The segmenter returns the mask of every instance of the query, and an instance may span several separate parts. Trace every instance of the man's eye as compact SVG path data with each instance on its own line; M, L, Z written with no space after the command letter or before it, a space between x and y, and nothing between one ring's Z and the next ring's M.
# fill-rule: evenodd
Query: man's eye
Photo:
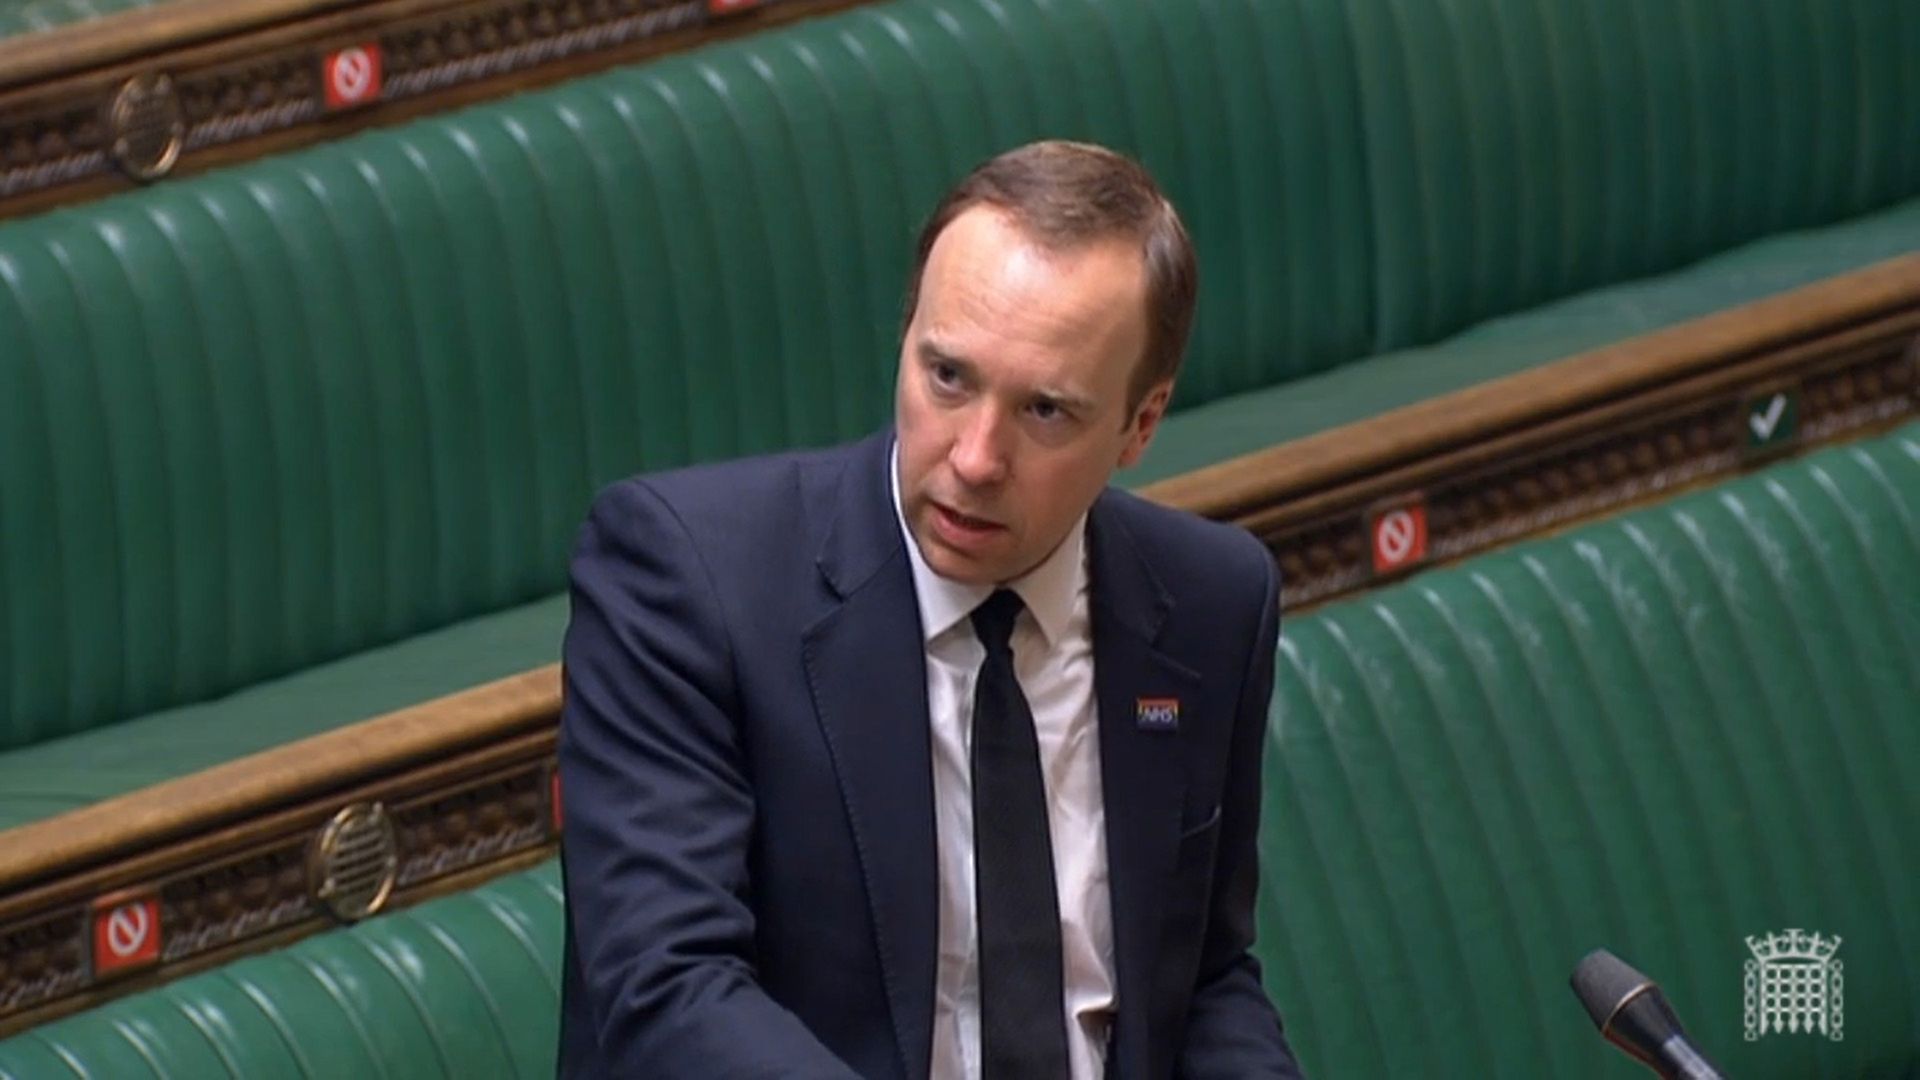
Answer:
M958 368L948 363L935 363L931 368L933 380L938 384L945 387L950 387L958 385L960 378Z
M1030 410L1036 418L1045 421L1052 421L1065 418L1066 413L1058 404L1052 401L1042 400L1033 403Z

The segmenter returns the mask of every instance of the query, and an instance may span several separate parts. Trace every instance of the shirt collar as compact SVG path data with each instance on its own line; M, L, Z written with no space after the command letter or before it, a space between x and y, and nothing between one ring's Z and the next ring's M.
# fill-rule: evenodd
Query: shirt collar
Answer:
M1086 587L1085 544L1086 513L1081 514L1062 541L1037 567L1005 586L1014 589L1036 621L1049 647L1057 643L1067 630L1077 600ZM994 586L966 584L942 577L928 566L904 518L898 483L898 446L896 441L889 453L888 479L896 521L909 556L925 642L929 643L971 616L972 611L992 594Z

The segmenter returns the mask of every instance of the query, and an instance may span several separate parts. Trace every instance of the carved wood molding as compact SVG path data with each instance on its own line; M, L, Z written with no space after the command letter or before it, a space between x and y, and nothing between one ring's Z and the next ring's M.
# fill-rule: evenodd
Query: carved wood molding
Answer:
M1244 524L1269 541L1285 570L1286 603L1295 611L1434 562L1461 557L1730 474L1815 445L1886 428L1920 412L1920 256L1912 256L1152 485L1151 498ZM0 1035L142 987L341 924L336 899L350 893L391 908L450 891L550 855L561 824L553 757L561 685L557 664L337 730L9 832L0 846ZM1387 523L1407 521L1418 557L1381 570L1372 554ZM358 841L336 842L358 823Z
M1902 258L1169 479L1144 490L1157 500L1247 528L1269 543L1282 567L1284 606L1298 610L1441 561L1456 559L1732 475L1779 456L1888 428L1920 413L1920 255Z
M13 216L332 138L369 126L386 124L856 5L868 0L334 0L176 0L44 32L0 40L0 217Z
M99 1001L394 907L407 905L550 855L559 825L553 755L560 686L555 665L268 751L9 832L0 848L0 1036ZM374 873L378 902L343 915L327 890L344 875ZM369 846L329 852L341 820L376 813L382 828Z

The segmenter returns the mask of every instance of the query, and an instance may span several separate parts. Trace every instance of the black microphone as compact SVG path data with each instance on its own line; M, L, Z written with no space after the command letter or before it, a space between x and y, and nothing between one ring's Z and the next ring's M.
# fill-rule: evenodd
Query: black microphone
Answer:
M1691 1042L1657 986L1647 977L1605 949L1596 949L1581 960L1572 973L1570 984L1603 1036L1668 1080L1725 1080L1724 1076Z

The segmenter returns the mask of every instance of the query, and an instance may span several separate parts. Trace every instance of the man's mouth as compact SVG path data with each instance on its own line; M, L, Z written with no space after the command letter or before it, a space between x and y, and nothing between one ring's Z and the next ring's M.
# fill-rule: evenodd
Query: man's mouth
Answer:
M962 543L979 542L1003 530L1004 526L989 519L970 515L936 502L931 502L937 529L945 539Z

